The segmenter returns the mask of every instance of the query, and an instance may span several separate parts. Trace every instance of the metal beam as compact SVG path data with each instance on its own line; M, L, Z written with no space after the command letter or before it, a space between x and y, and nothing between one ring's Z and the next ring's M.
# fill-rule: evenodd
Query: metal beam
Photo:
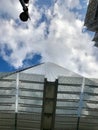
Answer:
M15 130L17 130L17 113L15 113Z
M78 117L77 124L77 130L79 130L79 129L80 117Z
M41 130L54 130L55 118L56 104L57 97L57 93L58 81L57 80L54 82L48 82L46 78L45 81L44 87L43 100L43 106L42 110L41 125Z
M19 0L22 6L24 11L27 10L27 6L25 4L24 0Z
M81 91L80 98L78 111L78 115L77 126L77 130L79 130L79 126L80 120L81 112L83 105L83 100L84 92L85 82L85 78L83 78L83 81L81 87Z

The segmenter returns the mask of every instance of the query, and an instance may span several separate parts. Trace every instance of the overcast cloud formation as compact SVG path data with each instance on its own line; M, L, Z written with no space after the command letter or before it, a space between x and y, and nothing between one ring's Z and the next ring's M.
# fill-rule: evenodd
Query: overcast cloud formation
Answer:
M29 10L30 14L31 20L25 23L21 22L18 17L22 10L22 8L18 0L1 0L0 3L0 56L12 66L16 68L18 68L22 66L26 66L24 64L24 60L29 59L27 60L32 59L35 54L39 54L43 58L41 58L40 62L53 62L71 70L72 70L86 76L98 77L98 59L97 57L98 53L98 49L93 46L95 44L90 40L92 40L92 36L87 32L83 32L84 18L86 11L88 1L86 0L51 0L46 4L47 3L37 4L38 0L30 0Z

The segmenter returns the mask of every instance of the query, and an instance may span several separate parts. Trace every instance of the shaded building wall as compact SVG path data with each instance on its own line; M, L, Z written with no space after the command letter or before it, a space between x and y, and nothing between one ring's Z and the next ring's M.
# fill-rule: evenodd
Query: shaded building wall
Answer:
M86 15L85 17L84 24L87 28L89 30L95 32L95 34L93 40L94 42L95 40L95 46L98 47L98 0L89 0L89 2Z
M98 0L90 0L88 6L86 15L84 25L87 26L88 29L92 31L96 31L96 30L98 27L97 25L96 27L97 23L96 23L98 19Z
M0 130L66 130L64 129L71 130L98 130L98 79L87 79L83 77L62 77L64 76L57 78L59 79L54 82L49 82L41 75L36 75L20 73L16 73L16 74L0 79Z

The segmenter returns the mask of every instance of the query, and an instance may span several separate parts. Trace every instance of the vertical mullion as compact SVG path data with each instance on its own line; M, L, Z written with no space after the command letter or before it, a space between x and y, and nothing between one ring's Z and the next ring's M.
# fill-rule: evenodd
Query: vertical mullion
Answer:
M77 130L79 130L79 126L81 114L82 109L83 105L83 100L84 92L85 82L85 78L83 76L83 81L81 87L80 99L79 103L78 114L77 126Z
M16 95L15 108L15 130L17 130L17 120L18 108L18 101L19 89L19 73L17 73L16 82Z

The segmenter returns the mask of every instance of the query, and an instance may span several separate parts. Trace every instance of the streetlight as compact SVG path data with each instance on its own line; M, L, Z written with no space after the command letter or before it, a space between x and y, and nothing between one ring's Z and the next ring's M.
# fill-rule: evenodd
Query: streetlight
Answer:
M19 16L21 20L21 21L26 22L30 17L29 18L28 8L29 0L19 0L23 8L23 12L22 13L21 12Z

